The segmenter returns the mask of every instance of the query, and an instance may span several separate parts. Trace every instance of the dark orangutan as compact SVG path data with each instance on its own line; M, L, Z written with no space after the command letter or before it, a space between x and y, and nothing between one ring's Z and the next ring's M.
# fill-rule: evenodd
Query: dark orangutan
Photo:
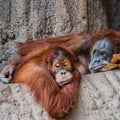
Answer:
M45 47L43 51L41 53L41 49L37 49L35 52L31 52L31 53L21 58L19 62L19 65L17 66L13 76L13 80L12 82L23 84L28 86L33 93L38 103L40 103L50 116L54 118L60 118L67 114L71 108L72 108L77 96L79 89L80 79L80 75L79 71L75 68L76 58L72 52L62 47L58 46L51 46L49 47Z
M91 61L89 65L89 70L90 68L91 73L99 72L102 68L109 64L113 56L114 53L115 55L115 48L112 43L111 41L106 38L101 40L100 40L96 42L92 50L91 55Z

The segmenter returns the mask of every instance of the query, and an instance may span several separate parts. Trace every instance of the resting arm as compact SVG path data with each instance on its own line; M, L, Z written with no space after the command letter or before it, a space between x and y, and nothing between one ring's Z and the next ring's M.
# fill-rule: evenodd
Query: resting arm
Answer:
M13 76L13 74L18 63L17 61L13 61L9 62L1 71L0 74L0 82L1 82L6 84L11 83Z
M114 54L112 59L110 63L106 66L104 68L103 67L101 71L105 71L117 68L120 68L120 54Z

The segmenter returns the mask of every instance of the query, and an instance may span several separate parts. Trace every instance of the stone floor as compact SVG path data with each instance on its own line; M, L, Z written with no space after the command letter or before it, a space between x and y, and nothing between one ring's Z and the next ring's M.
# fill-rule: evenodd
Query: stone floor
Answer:
M70 113L64 118L61 120L120 120L120 70L112 70L114 71L110 71L101 73L91 74L83 76L81 83L80 90L77 103ZM40 106L35 103L33 97L25 87L17 84L8 84L8 85L0 83L0 120L52 120L47 114Z

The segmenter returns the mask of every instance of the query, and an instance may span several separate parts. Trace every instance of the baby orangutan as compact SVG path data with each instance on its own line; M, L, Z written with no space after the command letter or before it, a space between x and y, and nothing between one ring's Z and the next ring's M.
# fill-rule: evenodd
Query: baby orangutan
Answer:
M79 72L75 67L76 58L75 57L72 52L63 47L59 46L54 46L48 47L46 46L42 52L39 48L36 52L32 52L28 55L21 58L17 67L14 73L12 82L19 83L23 84L28 86L33 93L37 102L42 105L42 106L48 113L51 117L56 118L60 118L66 115L73 106L73 105L76 100L77 95L79 90L80 81L81 77Z

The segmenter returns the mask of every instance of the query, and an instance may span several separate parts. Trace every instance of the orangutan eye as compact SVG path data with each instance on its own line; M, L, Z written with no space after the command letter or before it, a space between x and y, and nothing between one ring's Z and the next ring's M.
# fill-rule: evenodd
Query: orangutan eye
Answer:
M104 57L108 57L107 56L106 52L102 52L101 55L103 55Z
M58 63L57 62L55 66L57 67L60 67L60 64Z
M66 61L64 64L64 66L68 66L69 65L69 61Z
M94 53L97 57L99 54L100 53L96 50L95 49Z

